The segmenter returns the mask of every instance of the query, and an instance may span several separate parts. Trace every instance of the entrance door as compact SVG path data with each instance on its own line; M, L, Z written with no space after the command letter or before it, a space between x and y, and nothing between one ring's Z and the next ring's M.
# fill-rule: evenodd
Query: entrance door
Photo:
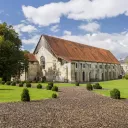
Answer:
M85 72L83 72L83 83L85 80Z

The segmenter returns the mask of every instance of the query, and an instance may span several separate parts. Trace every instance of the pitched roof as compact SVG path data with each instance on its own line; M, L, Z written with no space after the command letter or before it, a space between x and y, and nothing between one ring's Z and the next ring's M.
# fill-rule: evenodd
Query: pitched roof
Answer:
M51 49L56 56L64 59L70 61L81 61L94 62L111 63L115 64L119 64L119 62L110 51L104 49L98 48L91 46L90 46L83 44L78 43L71 41L66 40L55 37L44 35L42 35L47 41Z
M38 62L38 61L35 56L35 55L31 53L28 53L24 55L28 58L28 60L31 62Z

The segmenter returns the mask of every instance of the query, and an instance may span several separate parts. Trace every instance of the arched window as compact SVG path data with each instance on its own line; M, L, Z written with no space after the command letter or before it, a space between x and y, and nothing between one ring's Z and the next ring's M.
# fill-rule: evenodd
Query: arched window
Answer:
M46 57L42 56L40 58L40 64L43 69L45 69L45 58Z

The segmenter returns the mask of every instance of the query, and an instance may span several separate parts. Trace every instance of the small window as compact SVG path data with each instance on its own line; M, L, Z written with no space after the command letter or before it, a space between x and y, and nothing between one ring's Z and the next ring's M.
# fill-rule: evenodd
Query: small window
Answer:
M89 68L91 68L91 64L89 64Z
M85 68L85 64L83 64L83 68Z
M45 69L45 58L46 57L42 56L40 58L40 64L43 69Z
M100 65L100 68L102 68L102 65Z
M77 69L78 65L76 62L76 67Z
M97 65L95 65L95 68L97 68Z

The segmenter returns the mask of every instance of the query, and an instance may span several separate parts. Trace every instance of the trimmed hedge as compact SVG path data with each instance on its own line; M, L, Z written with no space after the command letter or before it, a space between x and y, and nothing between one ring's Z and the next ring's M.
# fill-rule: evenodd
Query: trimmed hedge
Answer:
M102 89L102 85L101 87L99 83L95 83L93 86L93 89Z
M53 93L52 96L52 98L57 98L57 94L55 93Z
M23 87L24 84L21 82L20 84L19 82L19 87Z
M4 85L5 83L5 81L2 81L1 84Z
M11 85L11 81L7 81L6 84L7 85Z
M51 90L52 88L52 86L51 85L47 85L46 88L46 90Z
M31 88L31 83L26 83L26 87L29 88Z
M16 86L16 82L12 82L11 84L12 86Z
M49 82L48 85L53 87L54 85L54 83L53 82Z
M90 91L94 89L93 88L91 84L89 82L86 86L86 89Z
M128 74L127 74L124 76L127 81L128 79Z
M38 84L37 87L37 89L42 89L42 85L40 84Z
M119 90L115 88L116 89L111 90L110 93L110 97L114 99L120 99L120 91Z
M30 101L30 99L29 90L26 88L24 88L22 93L21 96L21 101L28 102L26 101Z
M75 85L78 86L79 86L79 82L76 82Z
M53 86L52 89L52 91L54 91L58 92L58 87L57 86Z

